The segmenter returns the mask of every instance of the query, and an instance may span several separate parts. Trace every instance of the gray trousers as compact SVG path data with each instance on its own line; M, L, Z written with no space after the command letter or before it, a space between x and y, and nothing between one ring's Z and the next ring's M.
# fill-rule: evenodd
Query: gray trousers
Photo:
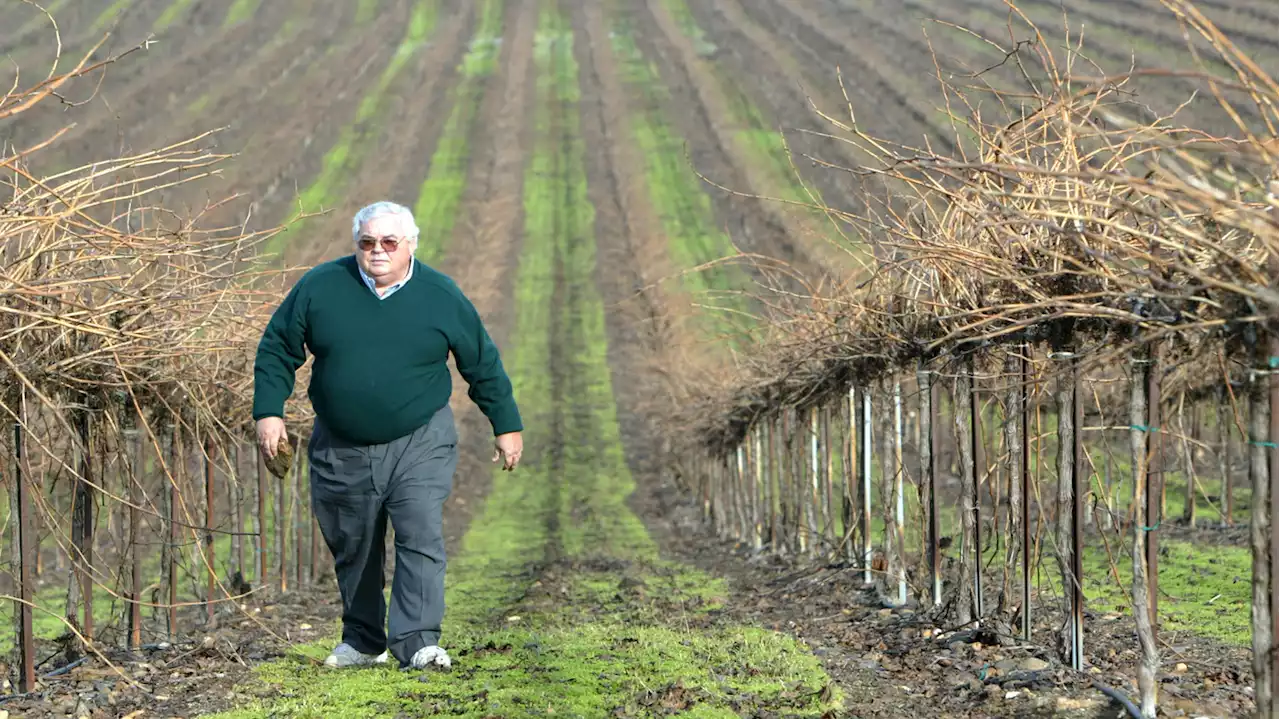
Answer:
M332 436L317 418L309 445L312 508L325 541L333 556L343 607L343 640L362 653L377 654L388 648L403 668L421 647L438 644L444 608L445 550L442 532L442 505L451 492L457 461L457 433L451 409L447 405L414 433L383 444L354 445ZM394 529L396 554L389 613L384 598L385 531L388 517Z

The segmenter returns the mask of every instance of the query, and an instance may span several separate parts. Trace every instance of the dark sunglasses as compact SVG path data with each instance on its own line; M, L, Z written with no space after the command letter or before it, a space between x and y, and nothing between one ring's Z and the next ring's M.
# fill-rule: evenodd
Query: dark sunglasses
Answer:
M394 253L405 239L389 236L378 238L374 238L367 236L363 236L358 239L357 244L360 250L368 252L373 250L376 243L385 252L389 254Z

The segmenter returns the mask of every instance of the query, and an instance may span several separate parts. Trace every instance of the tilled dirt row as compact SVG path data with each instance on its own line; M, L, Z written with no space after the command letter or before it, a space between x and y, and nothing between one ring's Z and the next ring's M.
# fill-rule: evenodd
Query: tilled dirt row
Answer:
M506 9L499 69L490 79L473 139L471 166L451 246L455 250L445 256L441 270L453 278L476 306L497 346L505 353L513 334L512 296L504 290L512 285L523 240L523 171L531 143L532 125L524 119L532 116L534 78L532 56L537 10L535 3L511 1ZM454 367L452 404L459 427L459 460L452 494L444 506L446 550L453 553L487 492L491 481L492 430L487 420L465 395L465 383Z
M795 217L781 209L779 203L743 196L735 193L771 196L769 183L760 170L738 153L733 133L734 124L727 99L705 67L698 60L697 52L662 2L648 2L642 7L618 3L615 11L635 29L635 41L645 57L655 64L669 93L664 109L673 126L686 141L693 166L710 181L727 188L732 192L708 188L720 224L739 248L781 259L809 272L821 273L823 251L809 241Z
M596 213L595 231L598 247L596 282L606 303L609 334L609 359L618 407L618 418L623 437L649 436L662 400L645 390L645 379L653 377L654 364L673 361L670 325L674 317L685 312L690 298L681 295L675 283L654 284L661 278L670 277L675 270L667 251L668 240L649 200L643 163L626 125L628 103L614 59L602 8L597 4L575 6L571 19L579 42L574 45L582 77L581 124L586 149L588 192ZM652 447L636 445L628 447L631 466L651 466L659 460Z
M180 138L179 132L213 129L207 117L187 125L179 121L185 107L205 92L253 69L265 76L267 67L279 67L284 55L265 51L280 49L270 42L290 15L298 12L291 2L266 3L252 21L223 31L219 26L232 2L226 1L202 7L184 22L166 31L162 40L63 87L62 93L72 102L85 104L70 109L54 103L42 103L19 123L19 138L49 123L76 125L60 141L55 150L62 159L81 161L160 147ZM149 0L123 14L110 42L97 52L99 61L146 40L152 25L169 3ZM310 45L322 45L331 29L319 25L314 30L326 34L305 38ZM65 56L58 67L65 71L72 65ZM50 42L39 36L31 41L40 47ZM33 77L32 69L24 68L24 77ZM339 7L330 8L340 18Z
M428 44L387 88L384 94L386 104L379 116L370 120L372 140L359 142L364 154L351 173L345 175L330 215L306 225L308 236L302 236L291 242L286 257L310 265L350 252L350 217L360 207L380 199L392 199L412 208L419 187L429 171L431 160L438 146L450 105L451 89L457 82L456 68L467 48L467 43L477 23L474 4L465 3L450 16L439 18ZM361 100L357 95L344 103L353 109ZM292 200L293 187L285 187L283 200ZM289 171L305 177L305 167Z

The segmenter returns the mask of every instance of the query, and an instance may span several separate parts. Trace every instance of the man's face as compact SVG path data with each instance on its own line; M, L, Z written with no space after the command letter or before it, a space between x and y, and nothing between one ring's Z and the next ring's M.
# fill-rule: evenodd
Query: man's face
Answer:
M365 223L357 240L355 253L359 266L379 284L393 284L405 276L413 256L413 249L409 240L405 235L401 218L393 215L380 215ZM398 242L389 252L386 245Z

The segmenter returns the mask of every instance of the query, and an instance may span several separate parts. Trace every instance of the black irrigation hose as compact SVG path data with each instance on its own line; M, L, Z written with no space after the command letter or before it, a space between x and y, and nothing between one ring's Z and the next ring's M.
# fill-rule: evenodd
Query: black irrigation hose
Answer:
M1135 719L1143 719L1143 715L1137 705L1123 693L1116 689L1101 683L1096 680L1091 678L1092 685L1106 695L1123 706L1129 714Z

